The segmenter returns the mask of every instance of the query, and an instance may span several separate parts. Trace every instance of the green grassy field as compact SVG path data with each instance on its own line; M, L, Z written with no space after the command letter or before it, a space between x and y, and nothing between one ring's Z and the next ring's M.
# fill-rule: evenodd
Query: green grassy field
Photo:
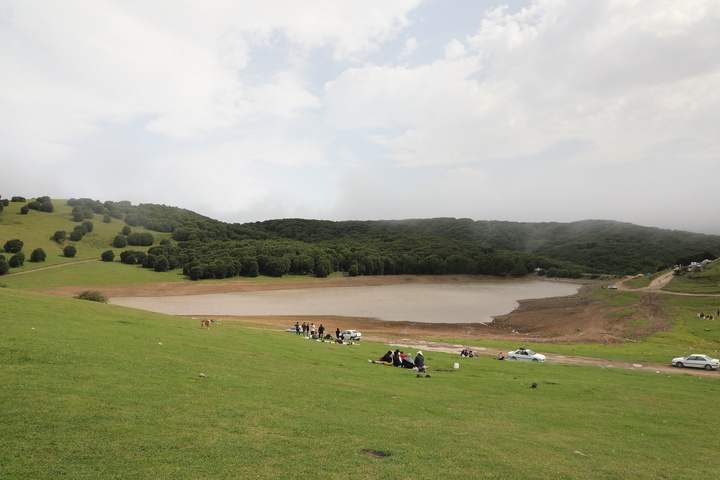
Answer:
M95 230L77 243L78 257L67 260L50 237L56 230L73 230L69 207L55 200L56 214L18 215L19 205L11 203L0 216L0 245L12 237L24 240L26 256L35 248L44 248L49 260L17 269L26 273L0 277L0 384L0 479L50 479L353 478L624 479L720 479L720 467L714 459L720 445L714 431L714 396L720 392L720 379L688 375L556 364L521 364L494 361L491 357L464 360L455 355L425 351L432 377L417 378L414 372L367 363L387 351L386 345L363 342L353 347L307 341L291 334L225 321L202 331L196 321L85 301L40 295L27 290L66 285L90 286L188 281L177 272L159 273L114 262L73 263L45 270L40 267L100 258L123 224L93 219ZM544 344L541 351L645 363L665 363L674 356L701 351L716 355L720 346L720 324L696 317L720 307L718 297L657 294L673 327L650 337L613 345L583 344ZM708 294L720 283L720 267L712 264L708 271L675 279L668 289ZM597 290L590 294L621 316L631 313L641 298L640 293ZM478 346L507 349L518 345L478 340ZM649 283L648 278L635 281L637 289ZM298 280L257 278L257 282Z
M365 359L379 357L388 347L365 342L353 347L307 341L291 334L250 328L225 322L202 331L194 321L79 300L49 297L5 288L0 290L2 334L0 338L0 412L0 478L517 478L718 478L720 468L714 460L720 441L706 428L714 416L712 398L720 392L719 381L690 376L548 364L517 364L484 358L461 361L459 370L452 368L457 356L425 351L432 378L417 378L414 372L368 363Z

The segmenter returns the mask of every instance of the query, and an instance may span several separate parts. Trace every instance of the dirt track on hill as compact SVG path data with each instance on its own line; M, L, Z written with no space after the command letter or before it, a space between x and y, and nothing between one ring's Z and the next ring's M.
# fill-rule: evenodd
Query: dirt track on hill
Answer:
M648 287L632 290L640 295L640 300L629 313L619 315L615 313L627 307L607 308L589 295L593 284L585 284L576 295L520 301L517 309L511 313L494 317L494 321L489 324L434 324L410 322L384 321L378 319L334 316L224 316L220 318L226 325L241 324L249 327L287 329L297 321L325 325L328 330L355 328L362 331L366 340L410 348L457 353L467 345L427 342L427 338L454 338L476 344L483 340L513 341L520 345L524 343L620 343L661 331L669 327L669 320L664 314L658 298L662 288L673 277L669 274L658 277ZM297 281L265 282L241 280L225 283L198 282L99 287L65 287L35 290L41 293L71 297L84 290L98 290L110 297L197 295L202 294L309 288L388 285L402 283L457 283L482 281L475 277L456 275L440 276L407 276L351 277ZM649 370L664 373L685 373L716 378L720 378L719 373L674 368L669 365L649 364L643 365L558 355L547 355L549 362L593 365L605 367ZM497 351L472 347L480 354L496 356ZM619 291L631 290L623 280L616 284ZM642 317L642 322L632 322Z

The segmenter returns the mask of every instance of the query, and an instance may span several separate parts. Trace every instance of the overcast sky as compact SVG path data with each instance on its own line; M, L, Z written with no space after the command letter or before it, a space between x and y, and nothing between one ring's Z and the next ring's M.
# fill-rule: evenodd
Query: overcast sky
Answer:
M144 0L64 1L0 0L0 196L40 196L157 203L186 208L229 223L292 217L337 220L365 220L446 217L534 222L606 219L720 235L720 0L303 0L222 0L212 1Z

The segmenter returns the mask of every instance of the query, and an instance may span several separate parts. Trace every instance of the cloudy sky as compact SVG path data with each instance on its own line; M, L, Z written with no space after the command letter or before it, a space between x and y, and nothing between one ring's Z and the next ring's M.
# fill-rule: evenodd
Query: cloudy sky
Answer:
M0 194L5 198L16 195L158 203L182 207L229 223L293 217L336 220L360 220L446 217L534 222L606 219L720 235L720 0L303 0L221 0L202 2L170 0L0 0Z

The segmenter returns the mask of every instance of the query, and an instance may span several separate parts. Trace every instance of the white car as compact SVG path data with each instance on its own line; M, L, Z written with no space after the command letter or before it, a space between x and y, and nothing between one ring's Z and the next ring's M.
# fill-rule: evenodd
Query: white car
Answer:
M345 330L345 331L341 333L341 338L345 341L354 340L358 341L362 339L362 335L359 331L355 330Z
M678 357L673 359L671 363L677 367L686 367L703 368L706 370L712 370L720 368L720 361L707 355L697 354L684 357Z
M508 352L507 357L510 360L520 360L538 362L545 362L546 360L545 355L540 354L526 348L521 347L516 350Z

